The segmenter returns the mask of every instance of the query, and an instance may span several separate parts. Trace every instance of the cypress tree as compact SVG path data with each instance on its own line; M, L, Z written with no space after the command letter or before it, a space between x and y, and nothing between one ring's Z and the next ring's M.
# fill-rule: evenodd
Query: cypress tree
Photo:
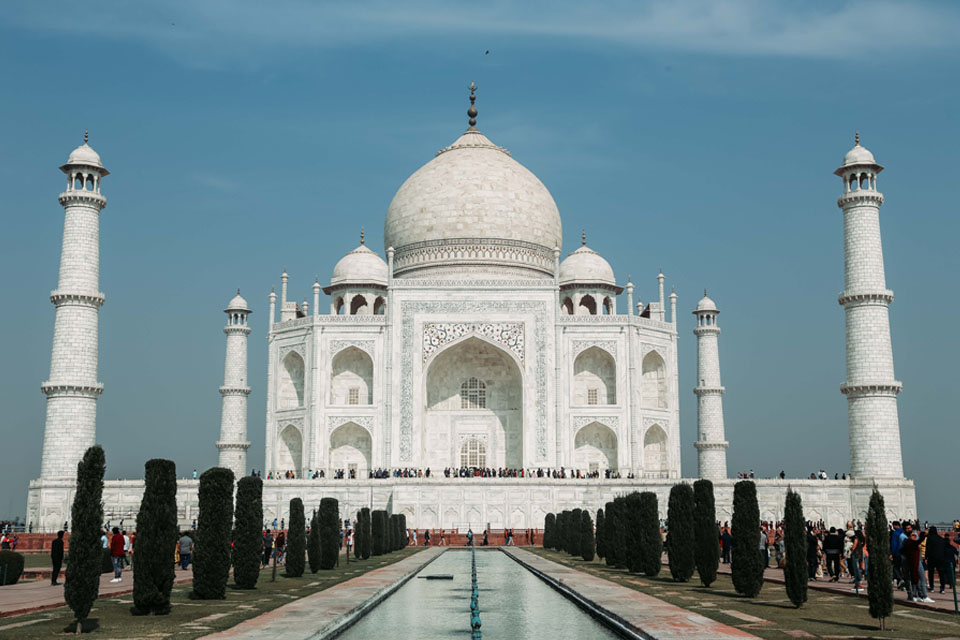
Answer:
M333 568L337 563L340 541L339 518L339 506L337 498L327 498L321 500L318 516L319 530L319 540L321 548L320 561L320 568L328 570Z
M400 527L401 537L401 543L400 548L402 549L407 547L410 543L410 538L407 532L406 514L399 514Z
M321 568L322 548L320 538L320 525L318 516L316 510L313 510L310 525L310 530L307 539L307 553L308 563L311 573L316 573Z
M617 531L619 527L619 518L618 513L619 505L616 501L606 502L605 508L604 539L604 556L607 566L615 567L618 563Z
M580 533L580 554L583 559L588 562L593 561L595 554L595 543L593 523L588 509L581 510Z
M548 513L545 517L543 534L542 539L542 547L548 549L553 547L553 539L554 529L556 525L556 515L553 513Z
M372 528L371 513L369 508L365 507L361 509L362 521L363 545L361 558L365 560L371 556L372 550Z
M641 531L641 519L640 515L641 509L640 493L633 492L624 498L620 515L623 534L623 556L620 562L631 572L640 572L642 567L641 550L643 543Z
M638 516L640 548L639 553L639 568L646 576L653 577L657 576L661 570L662 560L663 541L661 535L657 495L652 492L642 492L639 496L639 505Z
M303 575L305 567L306 535L306 528L303 501L299 498L292 498L290 502L290 511L285 558L286 576L291 577L299 577Z
M867 548L870 554L869 561L868 582L869 610L871 617L879 619L881 630L885 630L885 619L891 615L893 609L892 564L890 558L890 536L885 509L884 499L875 486L870 499L866 522Z
M362 556L362 551L361 512L357 511L354 523L354 543L353 550L355 558L359 560Z
M234 526L234 547L233 554L234 582L237 587L243 589L255 589L260 572L262 557L262 532L261 527L263 523L262 496L262 478L246 476L237 481L237 487Z
M66 568L66 582L63 597L74 613L75 621L64 630L72 633L78 626L82 629L94 602L98 598L102 555L102 546L100 540L103 517L102 495L105 466L104 450L98 445L88 448L77 467L77 486L71 510L71 522L69 558ZM86 629L91 630L96 626L88 622Z
M581 555L581 517L582 509L576 508L571 511L571 516L568 522L569 548L567 553L577 556Z
M177 539L176 469L174 461L161 459L153 459L146 462L144 490L136 522L136 561L133 567L134 585L132 615L147 615L151 613L164 616L170 612L170 596L175 574L173 541ZM229 546L229 519L227 527L227 543ZM203 575L203 571L198 572L195 565L195 581L197 574ZM229 556L226 564L229 571Z
M387 512L382 510L374 510L371 515L371 555L378 556L385 554Z
M737 592L751 598L756 597L762 589L764 569L759 544L761 532L758 502L755 483L748 480L736 483L734 490L734 508L731 524L731 575L734 587Z
M716 521L715 502L712 482L704 479L695 481L693 486L695 502L694 510L695 528L695 563L700 580L703 586L708 587L716 580L720 557L719 534Z
M668 506L668 529L667 540L669 567L673 579L678 582L687 582L692 577L695 567L694 553L695 549L694 504L694 493L692 487L686 483L679 483L672 487L669 495Z
M190 597L197 599L225 599L231 561L231 551L230 547L232 527L234 474L230 469L215 467L204 472L199 479L198 497L199 511L193 560L193 590ZM145 533L151 529L144 530L138 517L137 530ZM168 539L163 541L164 548L169 544ZM138 567L134 567L134 573L137 578ZM171 569L170 574L172 584L173 573ZM166 566L171 566L171 562L166 562ZM162 561L165 554L160 555Z
M604 531L605 519L604 509L598 508L596 516L595 548L597 557L603 559L606 553L604 548L606 532Z
M807 601L808 571L806 562L807 554L807 534L801 496L789 488L785 498L784 521L784 538L785 552L784 579L788 598L798 608Z
M560 551L568 552L569 546L569 541L568 522L571 514L570 510L563 510L558 517L558 545L557 550Z

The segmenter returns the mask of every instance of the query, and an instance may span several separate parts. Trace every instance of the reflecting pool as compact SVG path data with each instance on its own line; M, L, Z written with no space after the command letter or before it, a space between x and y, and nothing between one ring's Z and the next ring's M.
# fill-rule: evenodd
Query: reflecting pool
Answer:
M501 639L542 638L549 640L614 638L618 637L519 564L498 550L477 550L478 593L483 637L488 640ZM393 640L423 640L470 637L471 555L469 551L449 550L421 571L418 575L453 574L454 580L430 580L414 577L340 637L350 640L385 638Z

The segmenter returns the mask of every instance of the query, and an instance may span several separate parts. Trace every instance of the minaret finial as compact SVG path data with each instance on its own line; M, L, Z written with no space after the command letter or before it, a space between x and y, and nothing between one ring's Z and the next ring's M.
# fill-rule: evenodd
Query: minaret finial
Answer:
M582 229L581 238L581 240L582 246L586 246L586 237L585 230Z
M237 291L237 295L240 295L240 289L238 286Z
M704 296L706 299L707 295L707 290L708 289L704 288Z
M472 80L469 87L470 93L469 99L471 105L468 110L467 114L469 118L469 130L476 130L476 119L478 112L475 106L475 102L476 98L475 93L478 87L476 85Z
M860 146L860 137L858 129L855 133L855 144L856 146Z
M361 245L365 245L365 237L364 228L365 227L361 226L360 239Z
M84 134L84 144L88 144L88 131L89 130L85 129Z

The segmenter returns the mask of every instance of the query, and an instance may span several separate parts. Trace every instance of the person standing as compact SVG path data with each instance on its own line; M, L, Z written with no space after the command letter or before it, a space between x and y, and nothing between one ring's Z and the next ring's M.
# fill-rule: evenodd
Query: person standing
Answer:
M836 527L831 527L829 533L825 538L823 546L826 559L827 570L832 582L838 582L840 577L840 557L843 550L843 541L837 532Z
M725 564L730 564L731 560L731 554L732 536L728 528L725 527L721 535L722 561Z
M60 573L64 556L64 543L63 539L65 531L59 530L56 539L52 541L51 550L52 574L52 586L60 584L58 580Z
M122 574L124 554L124 538L117 526L112 529L113 534L110 543L110 553L114 571L114 577L110 582L117 583L122 581Z
M130 566L131 541L130 537L124 529L121 533L124 539L124 551L123 562L125 566Z
M187 570L191 560L193 548L193 542L187 532L182 532L181 538L179 540L178 544L180 564L183 570Z
M465 546L473 546L473 539L474 535L472 531L472 528L468 528L467 537L467 545Z
M263 551L262 562L265 567L269 565L271 556L273 552L274 539L271 530L265 530L263 537Z

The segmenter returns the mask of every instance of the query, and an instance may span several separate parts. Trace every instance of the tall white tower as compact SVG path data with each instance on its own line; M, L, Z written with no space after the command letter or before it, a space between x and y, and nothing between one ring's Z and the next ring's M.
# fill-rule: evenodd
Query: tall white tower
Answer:
M251 331L248 322L248 317L251 312L238 289L237 294L229 303L225 311L228 317L228 322L224 329L226 336L226 349L224 383L219 390L222 397L220 440L215 444L219 450L219 466L231 469L237 479L246 475L246 452L251 443L247 440L247 397L251 390L247 383L247 338Z
M839 303L844 307L846 323L846 382L841 385L841 392L847 396L851 463L850 472L853 477L903 477L897 398L903 386L895 378L890 334L888 306L893 300L893 292L886 288L878 210L884 197L877 189L876 176L884 168L876 163L872 153L860 145L858 132L855 146L844 157L842 166L834 172L843 179L843 193L837 201L843 212L844 241L845 289L839 296Z
M40 478L75 478L78 463L88 447L95 444L97 400L104 387L97 379L98 351L98 313L105 299L99 288L99 216L107 201L100 192L102 178L110 173L102 166L99 155L88 145L86 131L83 144L71 153L66 164L59 168L67 175L67 189L58 197L65 211L65 217L58 285L49 298L57 306L49 378L41 387L47 398Z
M698 451L699 477L713 481L727 478L726 452L728 443L725 439L722 397L725 391L721 383L718 347L718 337L721 331L717 324L718 311L714 302L705 293L694 312L698 322L693 334L697 335L698 353L698 384L694 389L694 393L698 398L698 439L694 444Z

